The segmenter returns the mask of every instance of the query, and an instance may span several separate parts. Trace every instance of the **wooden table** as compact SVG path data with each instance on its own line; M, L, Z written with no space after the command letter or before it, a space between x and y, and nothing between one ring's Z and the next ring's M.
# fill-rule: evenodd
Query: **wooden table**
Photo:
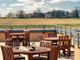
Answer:
M36 47L34 51L26 51L22 50L24 51L14 50L12 51L16 54L22 53L20 54L27 54L28 55L28 59L31 60L33 60L33 55L38 54L44 53L48 53L48 60L49 60L50 52L51 50L49 48L43 47ZM26 46L26 48L27 48L27 47Z
M57 43L59 39L58 37L48 37L43 39L47 41L52 41L52 44L57 44Z
M23 36L25 34L23 33L10 33L10 36Z

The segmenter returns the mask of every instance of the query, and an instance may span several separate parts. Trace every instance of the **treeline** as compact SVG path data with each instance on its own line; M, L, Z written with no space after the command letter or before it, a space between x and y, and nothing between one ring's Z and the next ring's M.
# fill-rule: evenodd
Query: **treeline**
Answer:
M3 18L79 18L80 17L79 14L80 16L79 12L80 12L78 9L75 9L71 11L72 12L61 10L55 10L49 11L45 13L44 13L39 10L36 11L32 13L25 13L25 11L21 10L16 12L16 13L9 12L6 16L6 17Z

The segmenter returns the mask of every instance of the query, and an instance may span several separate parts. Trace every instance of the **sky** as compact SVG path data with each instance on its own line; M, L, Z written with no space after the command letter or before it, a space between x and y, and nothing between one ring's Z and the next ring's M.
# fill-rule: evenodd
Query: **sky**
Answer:
M27 13L31 13L37 10L38 9L39 9L43 12L45 13L46 12L50 11L54 9L59 10L69 10L69 11L77 7L78 8L80 8L80 0L0 0L0 12L1 16L4 16L10 12L12 12L16 13L16 11L21 10L23 10Z

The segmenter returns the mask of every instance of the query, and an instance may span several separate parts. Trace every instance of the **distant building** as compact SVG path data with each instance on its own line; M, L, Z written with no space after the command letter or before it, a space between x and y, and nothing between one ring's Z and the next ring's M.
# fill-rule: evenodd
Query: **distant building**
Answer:
M32 18L44 18L45 16L45 14L40 12L34 12L32 16Z
M52 18L52 12L48 12L46 13L45 14L45 18Z

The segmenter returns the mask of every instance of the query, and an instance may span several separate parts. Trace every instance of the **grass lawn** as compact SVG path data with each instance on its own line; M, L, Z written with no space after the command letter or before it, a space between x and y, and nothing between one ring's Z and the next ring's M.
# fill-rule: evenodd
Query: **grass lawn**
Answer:
M43 27L45 25L50 27L52 25L58 25L61 26L59 25L66 26L74 26L72 27L76 26L80 26L80 19L72 18L74 19L62 19L54 18L56 19L51 18L53 19L41 18L42 19L38 18L35 18L31 19L0 19L0 28L9 28L14 27L19 28L17 27L22 28L25 26L30 27Z
M60 24L80 24L80 19L74 19L76 18L72 19L48 19L44 18L43 20L43 18L39 19L37 18L33 18L35 19L0 19L0 25L47 25Z

